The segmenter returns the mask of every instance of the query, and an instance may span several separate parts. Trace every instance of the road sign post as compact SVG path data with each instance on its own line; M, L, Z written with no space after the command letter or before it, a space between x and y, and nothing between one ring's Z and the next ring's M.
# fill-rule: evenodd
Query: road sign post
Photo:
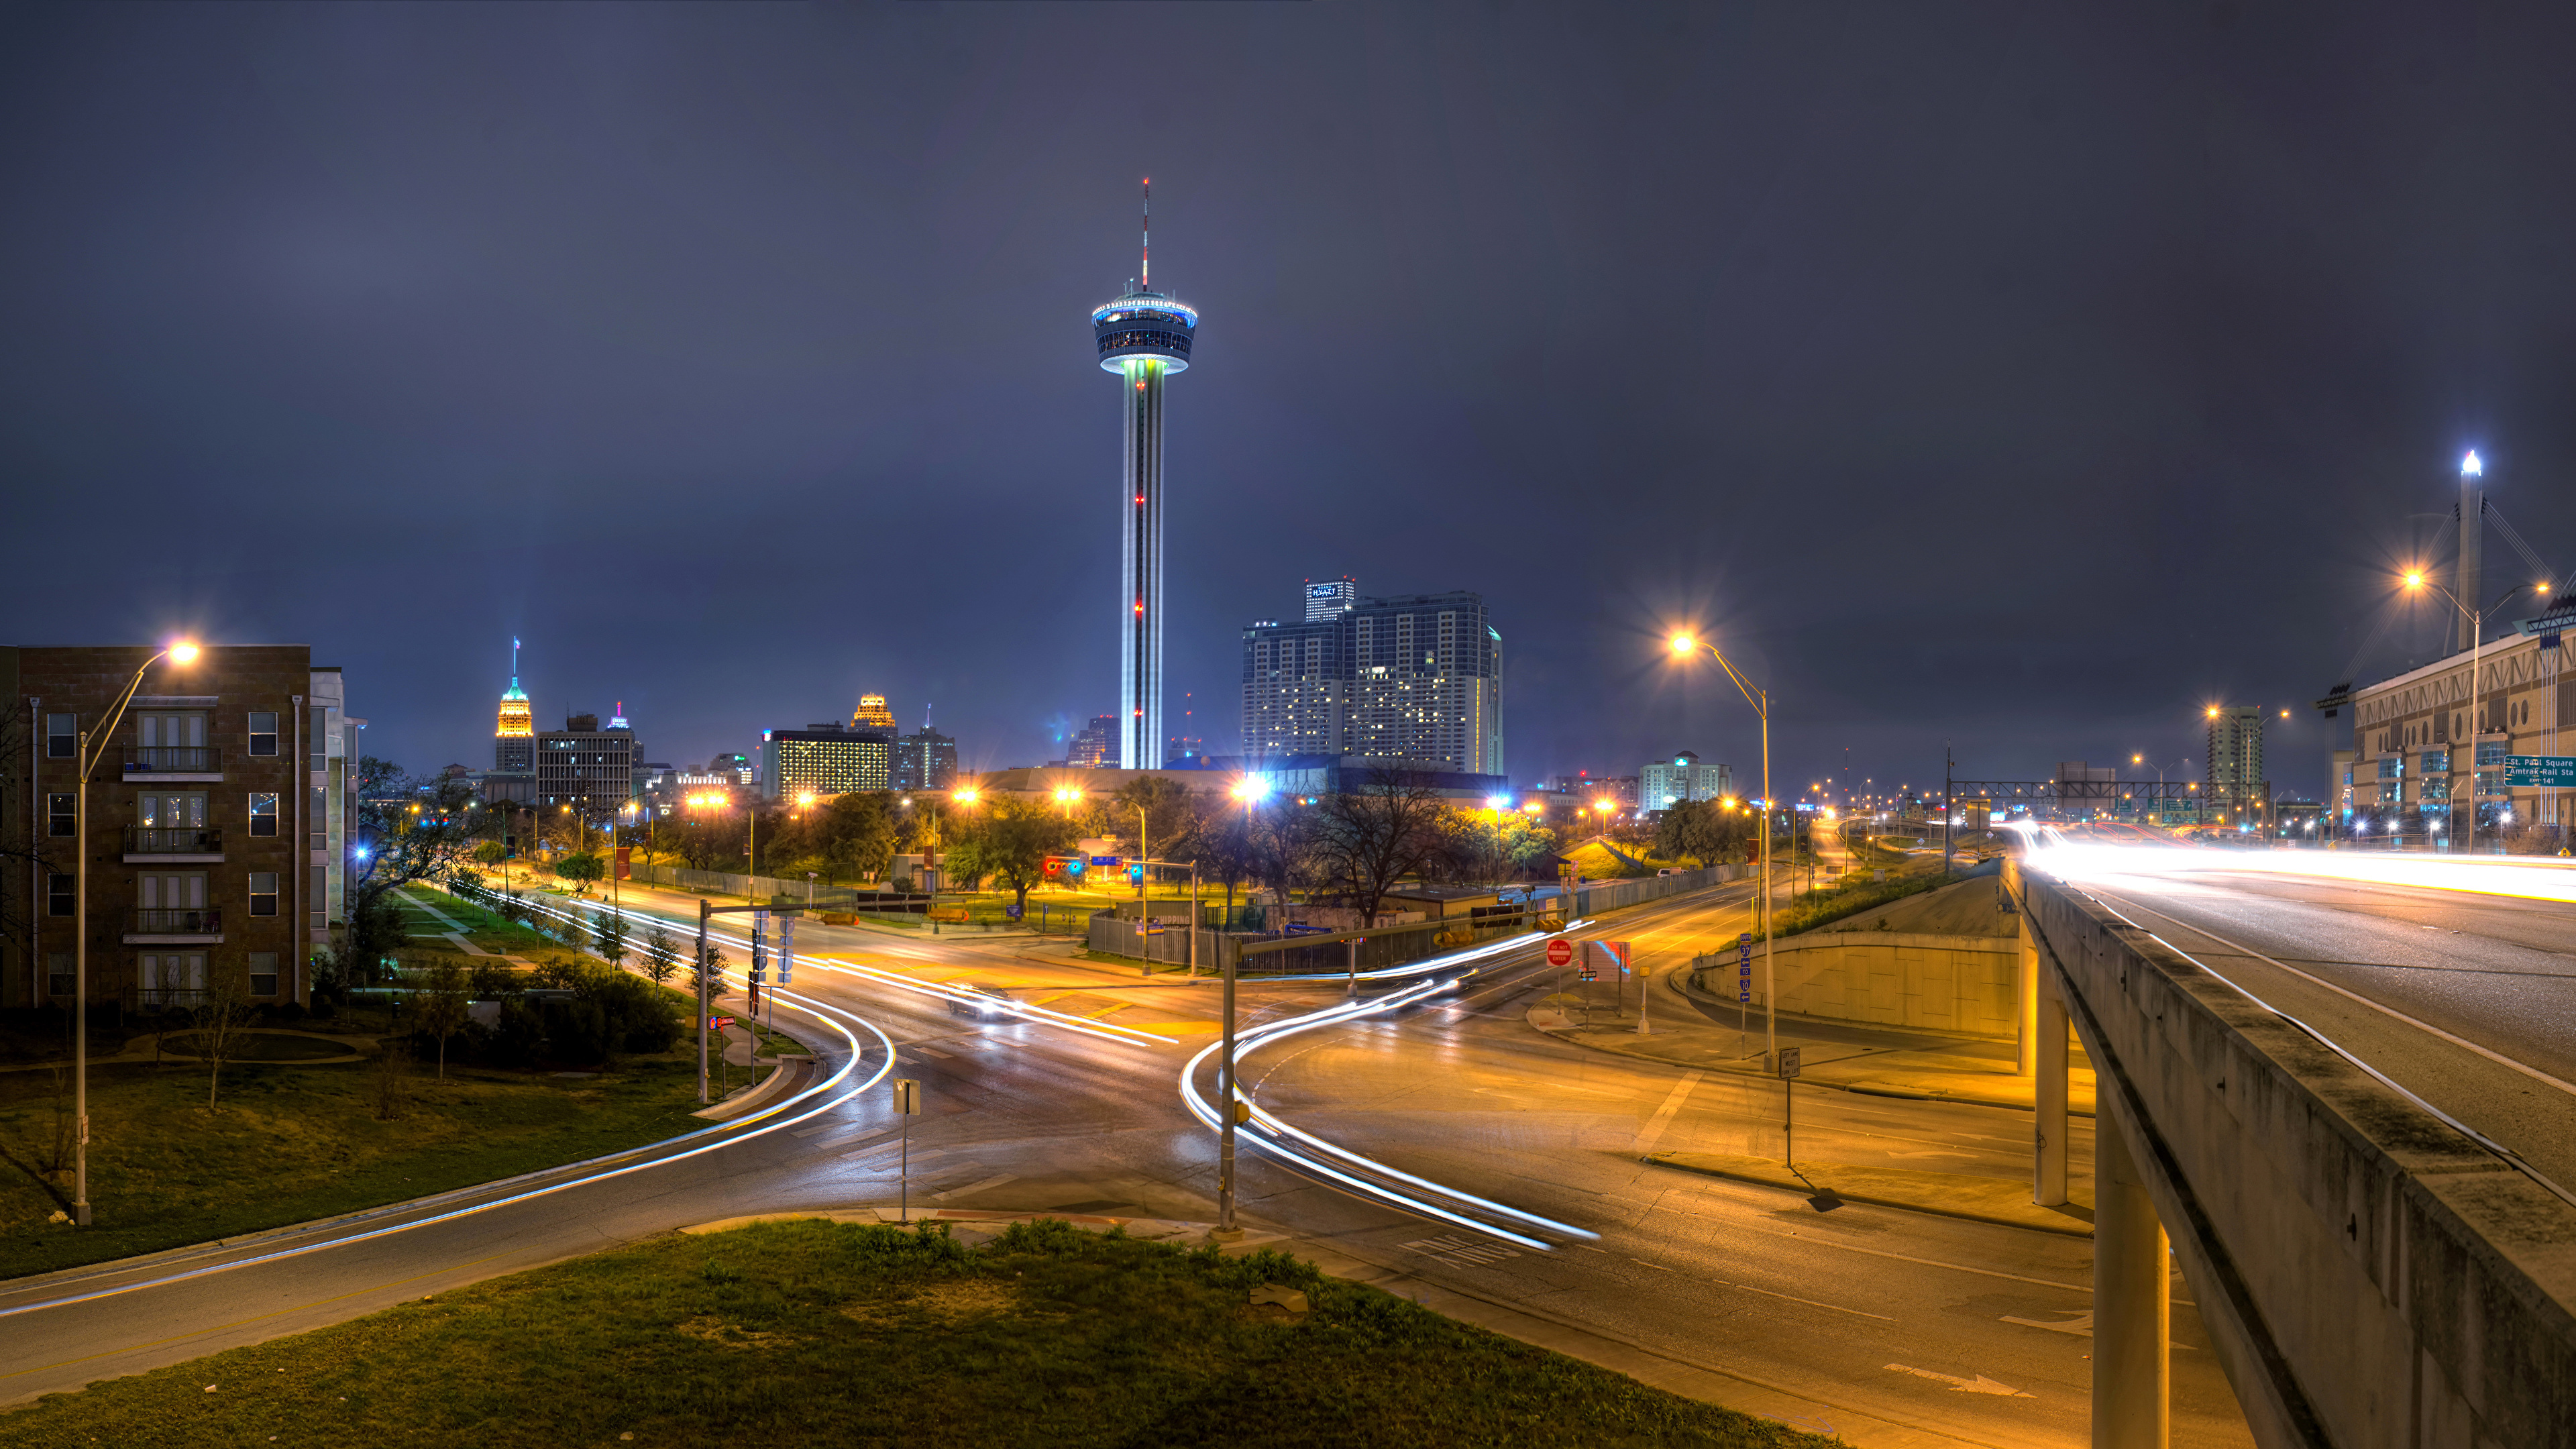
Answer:
M902 1141L899 1171L899 1215L902 1222L909 1223L908 1200L908 1148L910 1119L920 1113L920 1082L916 1079L895 1079L892 1083L893 1109L902 1119Z
M1794 1173L1794 1106L1793 1084L1800 1071L1801 1047L1788 1047L1780 1050L1777 1056L1778 1072L1784 1088L1784 1164Z

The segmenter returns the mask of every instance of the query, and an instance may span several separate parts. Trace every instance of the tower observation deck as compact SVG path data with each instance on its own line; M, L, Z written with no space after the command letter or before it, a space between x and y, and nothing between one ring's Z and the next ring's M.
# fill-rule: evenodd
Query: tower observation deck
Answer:
M1165 748L1160 704L1163 679L1163 399L1165 379L1188 368L1199 313L1169 296L1131 282L1128 292L1092 313L1099 366L1123 379L1122 600L1120 767L1130 769L1160 769Z

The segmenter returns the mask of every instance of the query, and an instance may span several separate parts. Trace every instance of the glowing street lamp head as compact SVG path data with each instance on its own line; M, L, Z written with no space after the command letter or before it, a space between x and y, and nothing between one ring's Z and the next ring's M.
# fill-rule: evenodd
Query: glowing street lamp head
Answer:
M813 792L800 792L797 798L797 804L800 809L812 807L817 797Z
M2475 451L2471 449L2463 458L2460 471L2463 477L2473 477L2482 476L2482 463Z
M1693 652L1696 643L1688 634L1676 634L1669 639L1669 646L1675 655L1687 655Z
M2216 706L2209 706L2206 711L2206 717L2213 719L2217 718L2220 711Z
M959 803L971 805L979 799L980 792L972 787L964 787L954 792L954 797Z
M199 646L191 641L182 640L172 643L167 652L169 659L175 664L183 666L191 664L198 658L200 651Z
M2425 575L2420 571L2409 571L2404 576L2404 585L2409 589L2420 589L2425 584Z
M1503 796L1488 797L1487 804L1489 808L1500 810L1509 803Z

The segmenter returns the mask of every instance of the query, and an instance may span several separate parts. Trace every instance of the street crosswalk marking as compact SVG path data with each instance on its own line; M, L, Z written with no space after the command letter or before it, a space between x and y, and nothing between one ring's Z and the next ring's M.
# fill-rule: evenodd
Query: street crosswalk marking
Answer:
M898 1144L877 1143L858 1148L843 1155L844 1160L858 1158L880 1153L887 1154L877 1160L860 1164L865 1167L874 1168L894 1165L905 1160ZM910 1155L910 1162L917 1165L945 1155L945 1149L933 1149L914 1150Z
M996 1175L964 1186L932 1194L932 1200L942 1201L986 1190L1016 1180L1016 1174L1005 1173Z
M1479 1242L1452 1235L1442 1236L1405 1243L1402 1247L1459 1267L1489 1266L1521 1255L1516 1251L1495 1244Z
M813 1144L817 1150L828 1149L885 1135L893 1129L882 1127L878 1127L834 1136Z

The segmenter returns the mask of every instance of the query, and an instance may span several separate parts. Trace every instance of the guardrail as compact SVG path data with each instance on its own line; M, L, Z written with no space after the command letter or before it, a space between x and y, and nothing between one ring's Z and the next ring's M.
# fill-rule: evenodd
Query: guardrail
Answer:
M149 909L136 911L133 918L135 923L130 929L137 934L219 934L222 929L222 911L217 908L195 909Z
M223 849L223 833L220 827L186 828L127 826L124 831L124 851L128 854L157 855L188 854L220 854Z
M128 775L158 772L185 773L212 773L220 770L220 749L213 746L187 747L127 747L123 752L123 771Z

